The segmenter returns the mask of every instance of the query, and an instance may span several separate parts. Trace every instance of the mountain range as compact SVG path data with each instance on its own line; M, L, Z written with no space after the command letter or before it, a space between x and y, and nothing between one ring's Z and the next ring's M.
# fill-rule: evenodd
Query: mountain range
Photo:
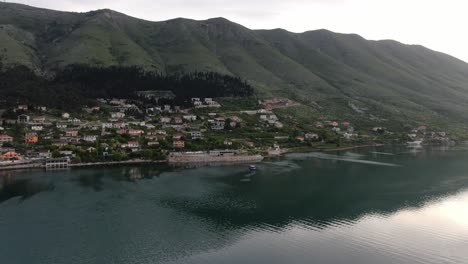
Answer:
M200 71L214 72L241 77L254 87L259 97L286 97L300 102L304 105L287 111L304 119L315 116L345 119L369 124L402 126L420 124L432 124L436 126L457 126L468 120L468 64L454 57L416 45L406 45L393 40L371 41L354 34L341 34L322 29L295 34L282 29L266 30L252 30L223 18L216 18L200 21L180 18L161 22L146 21L107 9L82 13L62 12L9 3L0 3L0 61L5 66L23 65L32 69L38 74L44 74L74 64L80 64L103 67L114 66L136 66L163 74Z

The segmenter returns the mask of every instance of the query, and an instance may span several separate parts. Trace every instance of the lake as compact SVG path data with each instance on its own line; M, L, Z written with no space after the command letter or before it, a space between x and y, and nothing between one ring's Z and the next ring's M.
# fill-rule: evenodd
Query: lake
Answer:
M392 147L325 153L291 154L285 157L259 163L257 172L249 172L246 165L233 165L220 167L172 168L162 165L155 166L78 169L59 171L0 172L0 262L5 264L64 263L68 264L95 263L142 264L153 263L285 263L375 264L396 263L468 263L468 150L460 148L435 148L414 149Z

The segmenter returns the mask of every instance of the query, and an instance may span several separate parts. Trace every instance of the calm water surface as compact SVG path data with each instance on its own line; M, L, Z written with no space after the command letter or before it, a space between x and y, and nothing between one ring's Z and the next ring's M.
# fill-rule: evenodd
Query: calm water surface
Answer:
M414 150L392 148L388 149L373 149L325 154L293 154L285 158L261 163L256 173L250 173L245 165L194 168L182 170L159 167L123 167L47 172L0 172L0 263L45 263L116 263L120 264L147 263L354 263L364 264L407 263L468 263L468 151L459 149L432 149Z

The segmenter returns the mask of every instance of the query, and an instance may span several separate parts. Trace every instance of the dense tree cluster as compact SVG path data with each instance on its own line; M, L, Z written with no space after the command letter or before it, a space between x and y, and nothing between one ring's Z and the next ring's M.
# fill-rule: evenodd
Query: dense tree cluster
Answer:
M103 68L80 65L74 65L57 72L52 76L45 77L36 75L33 71L26 67L20 66L0 70L0 97L4 98L10 104L21 102L32 104L39 104L51 107L70 110L79 109L82 105L91 104L90 99L101 98L135 98L136 91L149 90L171 90L177 96L176 100L183 101L191 97L238 97L251 96L254 90L251 86L240 78L211 72L198 72L186 74L166 75L145 71L137 67L113 67Z

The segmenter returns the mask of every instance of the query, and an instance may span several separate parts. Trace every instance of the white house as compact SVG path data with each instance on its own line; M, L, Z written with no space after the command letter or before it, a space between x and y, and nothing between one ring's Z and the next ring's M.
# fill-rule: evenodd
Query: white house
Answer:
M138 141L130 141L126 144L122 144L121 147L124 148L133 149L137 149L141 146L140 145Z
M282 128L285 126L280 122L275 122L274 125L276 128Z
M105 129L109 129L113 128L113 124L111 123L102 123L102 128Z
M184 115L183 118L184 120L191 121L195 121L197 120L197 116L195 115Z
M85 135L87 136L83 136L83 141L90 142L96 142L97 138L97 136L95 135Z
M171 121L171 117L161 117L160 120L161 123L170 123Z
M17 119L17 122L20 123L29 123L30 121L30 116L23 114L21 115L19 115Z
M317 140L319 139L319 135L315 133L306 133L304 136L305 139L308 140Z
M225 126L225 122L223 121L214 121L211 125L211 129L216 130L223 130Z
M111 118L121 119L125 117L125 113L119 112L112 112L111 114Z
M72 118L74 119L70 119L69 122L76 124L77 124L81 123L81 120L77 118Z
M273 115L269 115L268 119L270 120L274 120L277 121L278 119L278 117L276 115L272 114Z
M118 129L122 129L128 126L127 125L127 124L122 122L117 122L119 123L114 123L113 122L112 127Z
M341 131L342 130L338 127L334 127L333 126L332 131L337 133Z
M352 139L353 138L358 136L358 135L354 133L349 133L347 132L343 134L343 137L348 140Z
M43 126L37 125L33 125L32 127L31 125L31 130L34 131L42 131L43 130Z
M189 133L191 137L191 139L195 140L198 139L202 139L203 137L201 132L199 131L191 131L193 132L189 132Z
M164 130L156 130L155 133L159 135L167 135L167 132Z
M163 111L170 112L171 112L171 106L169 105L164 105Z
M66 129L68 125L64 123L57 123L56 126L56 128L61 129Z

